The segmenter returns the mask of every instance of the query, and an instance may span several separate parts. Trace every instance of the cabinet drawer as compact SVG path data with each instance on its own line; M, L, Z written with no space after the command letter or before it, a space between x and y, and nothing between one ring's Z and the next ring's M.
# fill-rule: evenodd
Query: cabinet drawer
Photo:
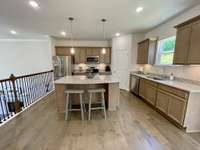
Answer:
M177 89L173 87L171 87L167 86L160 84L158 85L159 89L161 89L175 95L180 97L184 99L185 100L187 100L189 95L189 93L185 91L178 89Z
M152 86L157 87L158 84L152 81L145 79L141 79L141 81L147 83L145 84L150 84Z

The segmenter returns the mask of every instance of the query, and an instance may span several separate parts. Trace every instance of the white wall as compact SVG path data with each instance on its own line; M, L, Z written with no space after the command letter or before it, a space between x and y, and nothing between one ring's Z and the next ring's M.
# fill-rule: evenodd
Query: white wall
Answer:
M171 20L170 20L164 24L161 25L154 29L150 31L146 34L146 38L157 37L160 39L162 39L171 36L176 35L176 30L174 27L174 26L183 22L200 14L200 5L198 5L184 12ZM167 66L163 67L159 66L155 66L145 65L145 69L147 72L160 73L168 74L173 73L175 76L188 79L196 80L200 80L200 66Z
M41 40L32 40L8 39L1 39L0 42L0 79L7 78L9 77L11 73L17 76L22 75L35 73L45 71L51 70L52 68L52 58L51 43L49 39Z

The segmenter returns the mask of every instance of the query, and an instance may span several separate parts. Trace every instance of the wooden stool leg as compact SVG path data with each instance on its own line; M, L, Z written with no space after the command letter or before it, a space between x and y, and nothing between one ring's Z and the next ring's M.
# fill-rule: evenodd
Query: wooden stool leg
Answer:
M84 109L82 97L82 94L80 94L80 103L81 115L82 120L84 120Z
M90 93L89 100L89 111L88 109L89 113L88 120L92 119L91 118L91 103L92 97L92 93Z
M105 100L104 93L100 94L102 95L102 102L104 114L104 115L106 121L106 111Z
M69 95L68 93L66 97L66 101L65 114L65 119L67 122L68 118L68 111L69 99Z

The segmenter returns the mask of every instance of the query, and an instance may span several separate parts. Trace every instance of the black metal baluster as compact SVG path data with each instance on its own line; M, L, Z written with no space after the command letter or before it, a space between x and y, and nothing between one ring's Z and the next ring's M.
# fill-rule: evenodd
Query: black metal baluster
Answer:
M37 90L35 84L36 86L35 80L35 76L32 76L33 81L32 85L33 83L33 90L34 96L33 103L37 97L37 91L36 93Z
M41 79L41 75L39 74L36 79L37 83L37 86L38 90L37 88L38 92L38 97L39 99L42 95L42 90L41 92L42 88Z
M25 80L25 78L22 78L21 82L22 82L24 88L23 89L25 96L25 107L29 106L28 105L28 95L27 88Z
M19 89L19 93L22 101L23 107L24 109L26 106L26 101L25 96L24 87L22 83L22 78L18 78L18 80L17 80L20 88Z
M14 105L12 101L12 95L9 95L12 94L12 93L9 94L9 90L10 89L11 89L10 85L10 81L6 81L8 82L5 82L5 89L7 96L6 95L7 99L7 105L9 106L10 104L11 109L14 108ZM11 116L13 116L13 112L11 110L10 114L11 112ZM1 84L2 90L3 88ZM7 85L7 83L8 83L8 84ZM8 86L9 84L9 87Z
M30 103L31 105L34 98L33 87L33 82L32 77L29 77L29 82L30 80L29 84L31 96L32 97L30 101Z
M31 99L32 101L33 97L31 90L31 81L30 77L26 77L26 79L27 89L30 96L29 97L28 103L30 106L31 103Z
M4 121L6 120L5 113L4 115L4 110L2 100L3 102L2 97L1 95L0 99L0 103L2 115ZM4 96L4 91L3 94Z
M46 88L47 78L47 73L45 73L44 76L44 81L43 94L47 93L46 92Z
M11 81L9 81L10 92L11 98L11 106L9 107L12 107L14 115L15 114L15 110L14 101L15 103L14 93L10 91L13 91L13 87L11 83Z
M3 95L1 101L4 102L5 107L5 111L7 114L6 115L9 119L9 114L7 105L6 100L5 91L3 90ZM2 81L1 84L1 88L4 89L5 86L6 88L7 86L5 81L4 83L4 87L3 85Z

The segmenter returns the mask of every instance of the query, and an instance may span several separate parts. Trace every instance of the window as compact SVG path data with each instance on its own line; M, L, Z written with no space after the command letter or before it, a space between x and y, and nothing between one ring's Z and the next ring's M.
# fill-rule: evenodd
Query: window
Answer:
M158 41L157 53L156 64L163 65L172 65L173 63L173 59L175 46L176 36L174 36L172 37L166 38Z

